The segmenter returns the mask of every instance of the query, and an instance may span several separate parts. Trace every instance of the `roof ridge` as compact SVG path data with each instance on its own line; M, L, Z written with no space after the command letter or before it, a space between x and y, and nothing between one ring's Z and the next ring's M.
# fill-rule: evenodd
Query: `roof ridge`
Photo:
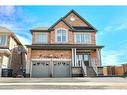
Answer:
M62 18L63 22L67 24L69 27L70 25L71 30L72 29L74 28L67 22L63 19L63 16Z
M48 28L51 29L57 24L61 21L63 21L66 25L72 29L71 25L68 24L63 18L62 16L61 18L54 23L51 27Z

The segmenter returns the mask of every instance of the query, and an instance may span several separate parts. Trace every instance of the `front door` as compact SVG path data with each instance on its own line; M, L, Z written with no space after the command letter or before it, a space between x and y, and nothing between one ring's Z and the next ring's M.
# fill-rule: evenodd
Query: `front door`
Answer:
M77 61L79 66L80 66L82 65L82 61L85 65L85 66L89 66L89 55L87 54L78 54L77 57Z

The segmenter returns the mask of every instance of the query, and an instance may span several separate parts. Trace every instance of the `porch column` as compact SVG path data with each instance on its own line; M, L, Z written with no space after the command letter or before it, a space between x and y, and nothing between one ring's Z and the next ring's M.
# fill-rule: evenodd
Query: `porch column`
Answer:
M91 64L92 60L91 54L88 54L88 56L89 66L92 66L92 62Z
M98 61L97 66L101 66L101 49L96 49L97 53L97 63Z
M0 78L2 75L2 57L0 57Z
M74 67L74 49L72 47L72 67Z
M76 64L77 61L76 54L76 48L74 48L74 62L75 66L77 66L77 62Z

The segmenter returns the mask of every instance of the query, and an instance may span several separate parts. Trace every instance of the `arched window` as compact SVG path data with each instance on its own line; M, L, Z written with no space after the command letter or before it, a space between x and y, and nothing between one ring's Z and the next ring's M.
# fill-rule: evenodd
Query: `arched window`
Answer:
M61 29L57 29L56 32L56 42L59 43L64 43L68 42L68 34L66 29L60 28Z

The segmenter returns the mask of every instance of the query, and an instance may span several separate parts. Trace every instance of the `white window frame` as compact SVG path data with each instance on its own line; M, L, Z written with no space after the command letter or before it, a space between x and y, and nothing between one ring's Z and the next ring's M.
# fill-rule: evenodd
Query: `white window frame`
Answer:
M33 43L38 44L47 44L48 42L48 33L46 32L35 32L35 42ZM47 36L47 38L45 42L37 42L36 34L37 36L38 34L42 34Z
M91 33L87 33L79 32L81 33L76 32L75 34L74 32L74 42L77 44L92 44L92 34ZM82 42L81 37L81 35L89 35L90 39L89 37L89 40L85 38L85 40L86 41ZM76 35L80 35L80 39L79 37L80 42L77 42Z
M68 30L64 28L58 28L55 30L55 41L56 43L67 43L68 42ZM57 32L58 30L65 30L66 31L66 41L65 42L62 42L62 40L61 40L61 42L59 42L57 41ZM61 38L61 39L63 39Z

